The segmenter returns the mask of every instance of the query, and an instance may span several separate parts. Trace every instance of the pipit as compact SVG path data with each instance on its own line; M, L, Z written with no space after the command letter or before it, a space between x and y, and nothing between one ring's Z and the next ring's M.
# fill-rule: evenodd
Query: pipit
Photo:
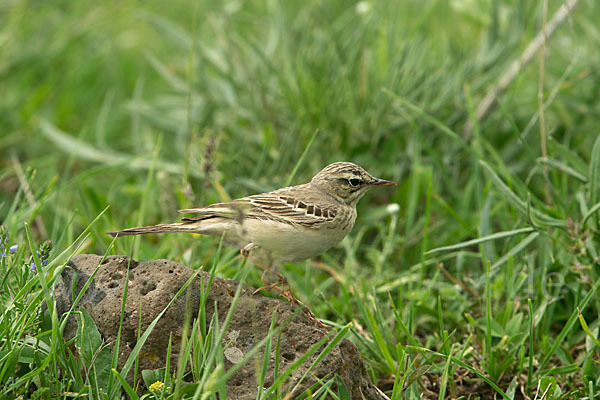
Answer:
M324 167L309 183L279 189L271 192L253 195L228 202L214 204L199 208L178 210L182 213L193 213L197 215L182 218L182 222L130 228L108 233L113 236L122 236L155 233L186 232L224 237L225 242L239 247L244 258L251 255L253 260L262 260L266 265L257 264L269 271L276 263L291 263L314 257L337 245L353 228L357 215L356 204L369 188L380 186L392 186L394 182L376 178L359 166L349 162L337 162ZM276 273L280 280L258 289L272 289L281 283L287 283L282 275ZM279 292L296 304L301 304L289 290Z

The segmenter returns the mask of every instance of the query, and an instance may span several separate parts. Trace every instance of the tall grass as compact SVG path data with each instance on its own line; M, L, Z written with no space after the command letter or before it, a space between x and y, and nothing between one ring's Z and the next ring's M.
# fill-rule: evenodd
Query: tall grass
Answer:
M124 385L122 371L102 369L85 354L74 354L61 338L63 322L52 307L51 286L71 255L78 253L131 254L130 244L103 235L114 228L176 220L176 210L303 182L329 162L349 159L379 176L399 182L398 190L372 193L359 203L357 226L341 245L314 260L285 266L284 273L300 298L306 300L315 314L329 321L358 345L372 379L390 398L496 397L594 398L600 390L598 363L599 309L600 140L598 134L599 7L595 2L583 0L546 44L541 93L548 156L542 157L539 120L540 58L521 70L486 119L476 120L476 105L542 28L543 0L478 2L365 1L354 4L343 2L172 2L167 10L161 1L110 3L12 1L0 6L0 158L0 218L17 250L0 258L0 396L72 397L77 393L92 396L115 395ZM219 238L166 235L138 239L133 255L137 259L170 258L196 269L214 264L214 274L259 285L259 272L242 268L235 248L217 252ZM197 379L193 389L178 388L177 396L216 397L224 388L220 340L226 326L189 321L191 363ZM54 243L46 269L31 271L40 244L48 238ZM333 377L312 392L345 398ZM162 371L145 375L165 383L174 397L178 378ZM549 1L549 17L561 4ZM278 334L274 329L259 349ZM463 134L466 124L474 126L470 135ZM223 379L207 375L208 366Z

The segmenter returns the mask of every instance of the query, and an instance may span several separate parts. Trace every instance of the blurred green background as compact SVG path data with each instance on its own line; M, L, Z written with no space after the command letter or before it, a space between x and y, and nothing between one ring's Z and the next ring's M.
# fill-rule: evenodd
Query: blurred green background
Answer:
M318 259L284 268L292 285L318 316L343 324L351 320L366 327L368 339L357 339L374 380L385 383L403 361L381 349L418 341L422 346L436 350L469 344L465 361L496 381L522 386L530 352L535 355L534 379L553 379L561 393L592 394L598 384L597 346L585 357L581 352L590 338L572 318L583 297L591 293L591 302L583 314L597 338L599 303L593 284L598 279L598 217L585 215L599 201L594 159L600 114L600 6L594 0L583 0L498 98L500 104L479 121L475 109L544 26L544 2L532 0L446 1L168 1L8 1L0 3L0 216L17 242L24 241L23 222L30 222L36 240L52 239L56 254L66 248L107 207L78 251L104 254L112 240L104 232L131 226L176 221L180 209L275 189L287 183L305 183L326 164L341 160L359 163L375 176L400 182L397 189L372 191L359 205L357 225L347 240ZM209 265L219 239L179 235L145 236L135 244L135 259L172 258L194 268ZM429 250L519 228L532 228L501 238L432 254ZM226 250L216 271L222 276L239 278L237 250ZM529 336L527 297L532 299L536 319L534 348L527 352ZM109 253L129 255L131 242L119 239ZM546 21L550 21L563 2L549 0ZM444 365L430 359L432 376L441 376ZM358 303L368 304L379 317L372 321ZM248 284L260 285L260 272L253 271ZM541 82L544 128L539 126ZM387 333L382 341L374 340L376 327ZM493 266L489 282L485 280L487 263Z

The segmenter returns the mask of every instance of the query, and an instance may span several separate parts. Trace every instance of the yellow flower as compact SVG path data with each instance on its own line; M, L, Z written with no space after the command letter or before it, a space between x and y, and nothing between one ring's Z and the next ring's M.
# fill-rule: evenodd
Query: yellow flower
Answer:
M149 389L151 392L156 391L162 391L164 387L164 383L160 381L156 381L150 385Z

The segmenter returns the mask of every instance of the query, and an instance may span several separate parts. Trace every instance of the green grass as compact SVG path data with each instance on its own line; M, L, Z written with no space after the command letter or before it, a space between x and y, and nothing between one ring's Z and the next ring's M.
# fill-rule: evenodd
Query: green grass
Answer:
M542 1L420 1L324 2L192 2L124 1L103 5L85 1L34 2L17 0L0 4L0 220L19 250L0 259L0 397L72 398L79 394L96 398L117 394L124 385L114 360L100 363L89 352L102 353L100 336L89 337L78 355L62 338L64 319L57 316L49 290L53 282L73 253L132 254L139 260L166 258L260 286L260 270L244 268L236 249L219 249L219 238L167 235L113 241L104 232L130 226L177 220L176 210L304 182L329 162L347 160L361 164L376 176L400 182L398 188L373 191L359 203L357 226L341 245L313 260L285 266L284 272L299 298L308 302L313 312L337 327L330 338L348 337L358 345L374 383L394 399L441 398L523 398L568 399L597 398L600 391L600 294L600 156L599 121L600 8L594 1L582 1L546 44L543 71L544 119L548 158L543 160L538 112L539 56L521 70L485 120L474 120L477 104L542 28ZM181 375L147 371L148 382L167 382L166 398L181 396L215 398L224 388L222 336L227 326L190 320L189 358L179 361L192 367L195 386L184 386ZM313 389L312 396L348 397L332 376ZM31 262L42 265L36 251L46 239L54 244L43 274L30 270ZM548 19L561 4L549 1ZM279 342L265 339L256 352ZM468 136L462 132L468 121L475 127ZM269 389L282 398L281 386ZM278 338L274 327L268 339Z

